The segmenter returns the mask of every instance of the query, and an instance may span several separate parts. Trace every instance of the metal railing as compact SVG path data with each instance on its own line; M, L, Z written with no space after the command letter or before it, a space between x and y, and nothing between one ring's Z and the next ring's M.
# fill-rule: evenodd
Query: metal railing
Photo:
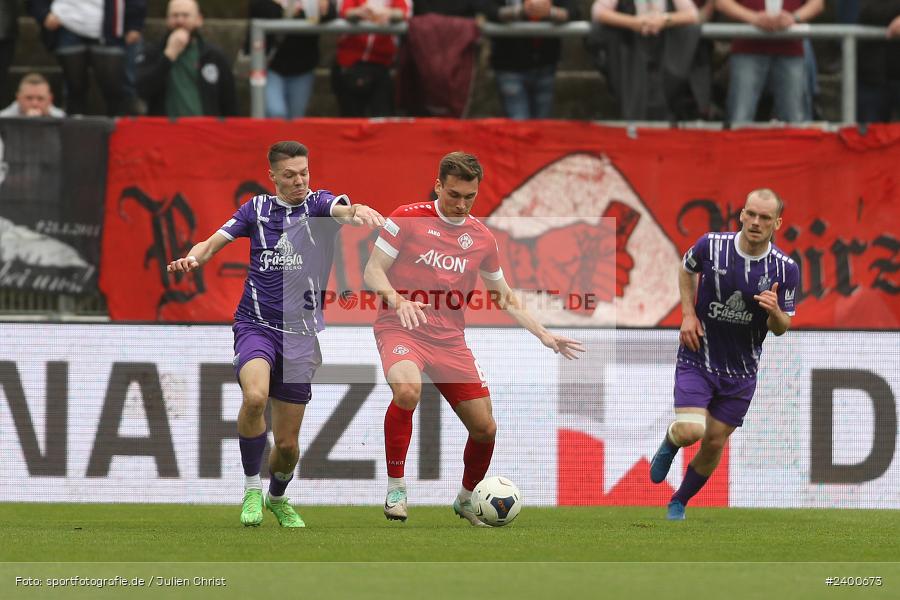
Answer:
M842 123L849 124L856 122L856 53L858 40L887 40L887 29L882 27L828 24L817 25L803 24L796 25L785 31L776 33L765 33L748 24L706 23L701 26L702 37L710 39L727 39L746 38L772 40L777 39L840 39L842 46ZM314 23L294 19L266 20L255 19L250 21L251 44L251 117L265 117L264 104L265 100L266 60L265 33L316 33L333 34L356 33L376 33L402 35L407 31L406 23L379 25L368 23L351 23L345 20L337 20L326 23ZM591 24L585 20L558 25L546 23L519 23L501 24L489 22L480 23L481 33L488 37L584 37L590 32Z

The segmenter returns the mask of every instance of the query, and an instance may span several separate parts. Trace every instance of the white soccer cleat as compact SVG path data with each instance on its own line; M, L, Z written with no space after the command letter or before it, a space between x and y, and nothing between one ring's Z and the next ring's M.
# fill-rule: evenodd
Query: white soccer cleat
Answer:
M462 501L458 498L455 498L453 505L453 510L460 518L468 520L472 526L479 527L491 527L477 518L472 505L471 500Z
M406 490L402 488L389 490L386 496L384 507L384 515L389 520L398 520L404 522L407 520L407 499Z

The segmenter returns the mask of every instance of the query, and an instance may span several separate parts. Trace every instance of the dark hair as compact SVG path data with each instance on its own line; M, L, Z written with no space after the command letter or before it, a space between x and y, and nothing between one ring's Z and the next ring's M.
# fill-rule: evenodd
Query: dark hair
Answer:
M483 170L478 160L474 155L458 151L447 154L441 159L439 170L439 180L443 183L446 181L447 177L451 175L465 181L471 181L477 179L479 184L483 178Z
M304 145L295 141L282 141L274 144L269 148L268 155L268 160L270 167L283 160L296 157L309 157L309 149Z
M762 188L751 191L747 197L747 201L752 196L756 195L763 199L774 199L776 202L776 217L780 217L784 208L784 202L774 191L768 188Z

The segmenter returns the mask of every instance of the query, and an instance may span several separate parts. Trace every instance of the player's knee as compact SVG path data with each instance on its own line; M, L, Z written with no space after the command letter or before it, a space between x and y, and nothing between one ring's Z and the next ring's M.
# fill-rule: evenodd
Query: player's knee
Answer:
M703 439L702 446L705 451L718 454L722 452L728 438L718 436L716 437L708 437Z
M689 446L704 438L706 428L704 415L693 413L685 413L676 415L676 419L670 427L670 436L675 442L681 446Z
M470 431L470 436L475 440L482 443L491 442L495 440L497 429L496 423L492 418L491 420L477 426Z
M395 385L394 391L393 402L401 408L405 410L412 410L416 408L420 398L421 387L414 384Z
M245 412L253 416L261 415L264 411L268 400L268 395L266 391L261 389L256 390L252 389L245 389L243 393L243 403Z
M673 429L674 437L681 446L688 446L693 444L702 439L704 435L704 427L694 424L678 424L680 425Z
M299 446L297 438L285 437L275 439L275 447L277 452L284 457L291 457L296 456L299 452Z

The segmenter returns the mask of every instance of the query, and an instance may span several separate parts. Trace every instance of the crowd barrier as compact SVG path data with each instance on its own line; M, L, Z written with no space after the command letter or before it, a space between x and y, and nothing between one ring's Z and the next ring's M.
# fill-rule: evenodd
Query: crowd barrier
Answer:
M887 28L857 25L817 24L797 24L785 31L772 33L764 32L748 24L704 23L701 27L702 36L709 39L789 39L840 40L842 56L842 122L847 124L856 122L856 54L858 40L886 40ZM343 20L321 23L298 20L268 20L252 19L250 23L251 47L251 116L260 118L265 116L266 49L265 33L319 33L332 34L355 33L379 33L403 35L408 27L405 23L378 25L370 23L353 23ZM591 22L581 21L562 24L538 23L517 23L501 24L489 22L478 22L482 34L488 37L586 37L591 29Z

